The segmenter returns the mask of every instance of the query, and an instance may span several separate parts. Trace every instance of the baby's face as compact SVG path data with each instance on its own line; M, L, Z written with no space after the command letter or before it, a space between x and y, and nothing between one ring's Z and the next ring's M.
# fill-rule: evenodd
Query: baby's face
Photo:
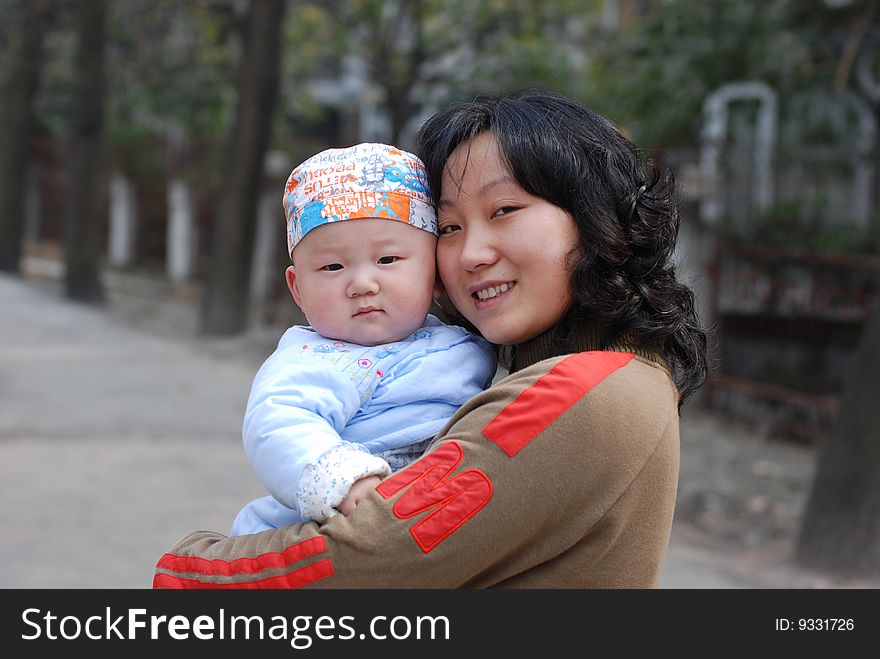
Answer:
M293 265L287 270L287 282L296 303L303 311L313 329L325 337L365 345L377 345L403 339L422 326L433 298L439 290L435 268L436 237L428 232L397 221L385 219L358 219L326 224L313 229L298 243L293 252Z

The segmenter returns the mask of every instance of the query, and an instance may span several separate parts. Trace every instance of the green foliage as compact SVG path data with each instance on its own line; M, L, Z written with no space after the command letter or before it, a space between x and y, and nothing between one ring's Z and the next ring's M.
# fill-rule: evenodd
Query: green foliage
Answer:
M179 124L191 135L215 138L225 134L234 97L234 58L227 43L226 14L217 10L217 3L204 2L182 3L169 1L157 2L141 0L136 2L114 3L111 21L111 66L108 71L112 89L110 137L112 142L123 146L138 142L146 133L160 137L169 123Z
M582 5L576 6L572 3L553 4L524 2L519 4L519 13L515 14L508 31L495 33L486 44L483 56L477 59L469 79L459 87L459 92L499 93L505 90L535 87L546 87L575 95L583 69L583 58L581 47L590 16Z
M795 201L779 202L766 211L754 214L744 221L735 221L724 217L721 227L721 235L728 239L749 243L810 252L856 255L880 255L880 244L863 222L838 220L832 223L816 220L805 213L802 203Z
M329 63L335 55L339 72L343 59L348 57L362 65L369 86L394 119L403 123L450 101L471 97L477 93L493 93L516 87L546 86L565 91L575 83L581 70L583 26L597 3L566 0L550 3L539 0L351 0L336 3L328 18L338 36L325 40L336 50L323 59L315 58L325 70L300 68L305 76L317 76L335 70Z
M761 80L780 90L789 89L800 80L819 74L812 62L808 37L811 33L798 29L790 2L775 0L763 2L743 2L739 0L715 0L709 2L679 0L660 4L629 29L599 36L591 71L591 90L611 114L633 127L639 142L658 147L697 143L703 102L707 95L725 83L748 80Z
M106 52L107 98L107 140L114 163L137 175L156 175L166 168L164 142L169 124L178 125L197 141L217 141L223 139L228 129L234 98L235 51L230 45L229 12L224 4L205 0L183 3L167 0L129 0L109 4ZM67 3L58 3L53 28L46 36L43 81L37 105L37 125L40 132L62 139L69 133L73 98L73 56L76 46L72 7Z
M308 84L308 79L319 77L322 73L330 77L338 74L341 67L341 55L346 36L338 27L338 20L333 11L333 7L324 2L299 2L296 7L295 18L286 22L284 40L285 48L281 65L281 83L279 105L273 137L273 148L284 150L301 159L309 155L300 145L303 136L326 133L325 120L337 118L316 100Z
M744 2L740 0L671 0L636 4L639 11L614 27L602 26L603 0L298 0L292 1L285 28L280 109L277 115L272 147L298 154L332 133L332 124L356 121L357 104L365 97L383 107L400 127L448 102L518 88L544 86L566 93L617 119L647 149L697 144L705 96L727 82L762 79L781 93L781 102L802 88L819 87L830 91L851 26L865 12L868 0L857 0L844 9L829 9L822 0ZM109 4L108 78L108 137L116 161L146 172L164 166L163 142L169 124L180 126L207 153L217 151L231 125L241 40L241 4L235 0L128 0ZM73 35L71 3L59 2L53 30L46 36L46 63L38 106L38 125L46 134L65 135L71 113ZM10 34L5 18L13 16L18 5L11 0L0 0L0 56L8 46ZM824 145L836 139L830 127L819 122L808 127L809 142ZM344 73L354 66L361 78L343 89ZM328 101L328 90L342 93ZM214 161L204 160L207 175ZM6 74L0 59L0 80Z
M58 137L68 134L70 117L73 116L74 76L75 72L73 65L76 42L73 25L73 14L69 7L61 6L56 21L56 27L46 34L44 44L44 57L41 90L37 97L36 110L36 132Z

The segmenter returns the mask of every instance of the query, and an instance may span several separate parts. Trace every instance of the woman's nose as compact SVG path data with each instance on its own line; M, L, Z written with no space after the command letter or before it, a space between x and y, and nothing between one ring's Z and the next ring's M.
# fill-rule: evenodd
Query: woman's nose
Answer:
M469 271L476 271L495 262L498 258L498 251L492 239L491 233L482 228L474 227L469 227L465 233L460 257L460 264L463 269Z

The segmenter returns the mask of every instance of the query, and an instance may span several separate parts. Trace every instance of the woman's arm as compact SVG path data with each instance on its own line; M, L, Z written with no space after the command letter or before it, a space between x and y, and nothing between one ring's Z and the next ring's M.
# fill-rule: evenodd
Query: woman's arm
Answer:
M510 376L465 404L423 458L388 478L347 517L336 516L320 527L311 522L232 539L212 532L194 532L179 542L158 562L154 586L171 588L302 587L340 588L565 587L655 586L668 540L678 474L677 394L665 370L626 353L594 352L547 360Z

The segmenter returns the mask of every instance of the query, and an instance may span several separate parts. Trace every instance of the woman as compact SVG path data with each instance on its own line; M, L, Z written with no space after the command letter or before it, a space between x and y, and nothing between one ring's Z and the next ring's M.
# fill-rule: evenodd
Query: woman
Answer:
M705 378L705 335L696 322L692 293L677 280L670 260L678 228L671 176L649 165L607 119L566 98L548 91L479 101L452 106L429 119L419 134L419 151L427 166L439 220L438 267L449 297L459 313L483 335L509 352L510 375L466 403L444 428L424 457L386 480L348 518L335 517L322 526L307 523L234 539L203 531L187 536L159 561L154 584L158 587L487 587L653 587L658 583L671 527L678 473L678 411Z

